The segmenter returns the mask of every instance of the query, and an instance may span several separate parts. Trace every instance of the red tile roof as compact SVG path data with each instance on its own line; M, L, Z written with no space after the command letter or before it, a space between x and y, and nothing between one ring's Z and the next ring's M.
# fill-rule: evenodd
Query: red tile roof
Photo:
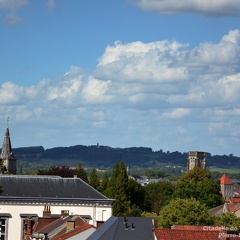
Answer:
M233 183L229 177L228 177L226 173L224 173L220 179L220 181L219 179L220 184L232 185Z
M232 201L232 202L236 203L240 203L240 196L238 195L236 196L231 199Z
M228 206L229 212L230 210L233 214L234 213L239 210L239 206L238 203L229 203Z
M64 233L59 234L53 237L52 240L64 240L76 235L77 234L83 232L88 229L90 228L94 228L93 226L85 222L85 223L79 226L74 229ZM66 232L66 229L65 230Z
M154 229L154 232L157 240L199 240L197 239L206 240L211 240L218 239L220 232L218 231L213 231L195 230L183 230L165 229Z

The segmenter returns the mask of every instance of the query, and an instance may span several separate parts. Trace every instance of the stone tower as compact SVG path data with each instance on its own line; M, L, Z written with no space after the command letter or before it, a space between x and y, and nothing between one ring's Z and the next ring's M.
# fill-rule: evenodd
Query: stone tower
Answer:
M16 160L17 160L14 156L12 152L11 142L10 138L9 129L8 126L5 133L5 135L2 147L0 158L1 159L3 160L3 164L6 168L7 172L14 174L16 174Z
M200 167L201 168L206 169L206 156L205 152L194 151L190 151L188 155L187 171L189 172L190 171L194 168L196 167Z
M228 200L233 198L232 197L234 196L233 186L233 183L226 173L224 173L220 179L219 182L220 182L221 192L224 200Z

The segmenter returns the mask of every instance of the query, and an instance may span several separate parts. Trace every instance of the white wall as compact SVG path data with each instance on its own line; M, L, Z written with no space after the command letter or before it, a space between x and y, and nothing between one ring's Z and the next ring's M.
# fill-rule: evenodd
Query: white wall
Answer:
M14 240L21 239L22 229L21 223L22 225L20 214L35 214L42 218L45 204L22 205L18 205L14 204L15 205L0 205L0 213L10 213L12 217L10 218L8 224L8 240ZM93 218L88 222L96 227L96 221L105 221L112 216L112 210L111 206L86 205L85 206L75 205L51 205L51 214L61 214L61 210L68 210L70 215L89 215ZM103 215L104 212L104 217Z

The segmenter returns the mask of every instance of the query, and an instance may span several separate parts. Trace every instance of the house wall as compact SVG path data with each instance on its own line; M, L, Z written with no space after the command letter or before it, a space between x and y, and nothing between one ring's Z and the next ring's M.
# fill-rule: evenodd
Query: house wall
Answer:
M7 213L11 214L8 223L8 240L18 239L22 239L23 231L22 220L21 215L32 215L30 214L38 215L38 217L43 217L43 212L45 204L32 204L27 205L15 204L14 205L10 204L0 205L0 213ZM91 204L87 205L63 205L51 205L51 214L61 214L61 210L65 210L69 211L69 214L84 215L90 215L92 219L88 223L96 226L97 221L105 221L112 216L112 210L111 206L100 206Z

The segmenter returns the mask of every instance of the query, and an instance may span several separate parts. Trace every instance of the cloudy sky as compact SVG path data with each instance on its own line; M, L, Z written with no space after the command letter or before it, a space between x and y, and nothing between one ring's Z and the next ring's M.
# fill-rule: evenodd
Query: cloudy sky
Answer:
M186 152L192 150L205 151L214 154L233 154L240 157L240 0L234 0L123 0L45 0L41 1L27 0L0 0L0 136L4 136L8 118L13 147L42 146L46 148L77 145L107 145L113 147L150 147L155 150Z

